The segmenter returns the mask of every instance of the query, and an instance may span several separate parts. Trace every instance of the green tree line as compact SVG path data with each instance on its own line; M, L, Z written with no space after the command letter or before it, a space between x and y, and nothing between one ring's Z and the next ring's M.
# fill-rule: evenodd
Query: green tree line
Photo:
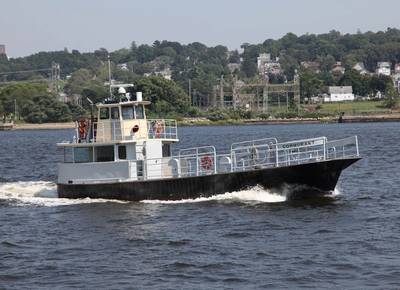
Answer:
M50 68L53 61L61 65L61 76L65 84L64 89L69 94L79 94L97 101L108 96L104 83L108 80L107 57L111 58L113 78L120 81L136 83L155 103L150 110L155 114L168 113L181 116L196 114L196 110L192 109L188 98L189 80L191 84L192 94L200 97L209 98L213 92L213 87L222 75L228 82L232 77L228 67L228 63L240 63L240 68L234 72L241 80L251 80L257 77L256 59L260 53L271 53L272 57L278 57L288 79L292 79L296 70L300 73L302 93L303 97L310 96L326 91L328 85L352 85L356 94L363 95L373 94L379 91L386 94L393 94L393 88L388 78L373 76L362 76L350 69L358 62L363 62L368 70L374 71L378 61L400 62L400 29L390 28L384 31L349 34L342 34L337 31L317 35L313 34L297 35L289 33L279 39L268 39L259 44L243 43L241 51L236 50L230 51L226 46L220 45L210 47L198 42L183 44L172 41L155 41L152 45L146 44L137 45L133 40L130 47L112 51L101 48L92 52L81 52L67 49L51 52L40 52L26 57L14 58L0 57L0 72L31 70ZM38 92L34 88L25 101L33 102L40 108L56 106L58 112L62 111L57 102L57 98L46 90ZM19 74L0 75L0 81L26 80L39 78L48 79L49 75L48 71ZM2 88L1 110L10 112L10 100L15 99L12 90L21 91L20 87ZM173 81L165 81L157 77L143 78L144 74L171 68ZM54 114L48 111L45 116L38 113L25 114L24 119L34 121L54 120ZM300 63L304 61L319 61L321 72L316 73L302 69ZM336 61L341 61L347 70L344 75L333 75L330 70ZM73 118L77 110L66 105L69 111L69 118ZM117 64L126 63L128 70L117 69ZM45 105L42 100L52 102Z

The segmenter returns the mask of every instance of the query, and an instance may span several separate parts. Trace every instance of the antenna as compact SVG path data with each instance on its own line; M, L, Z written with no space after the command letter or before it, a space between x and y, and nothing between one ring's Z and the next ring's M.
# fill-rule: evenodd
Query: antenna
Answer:
M89 103L90 103L91 113L91 121L93 125L94 119L94 115L93 108L94 104L92 100L88 97L86 98Z
M112 89L111 84L112 86L111 79L111 66L110 55L108 55L108 66L109 82L109 90L110 98L112 98Z

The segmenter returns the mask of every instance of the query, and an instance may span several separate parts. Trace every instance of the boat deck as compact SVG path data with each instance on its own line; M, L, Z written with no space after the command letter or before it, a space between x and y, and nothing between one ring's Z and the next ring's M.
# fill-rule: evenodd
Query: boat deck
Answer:
M176 156L157 158L146 158L142 160L122 160L111 162L71 163L65 163L59 164L59 183L68 184L84 184L113 182L136 181L203 176L227 173L249 171L261 169L284 167L333 160L359 158L358 140L356 135L345 139L330 141L325 137L306 139L280 143L274 138L270 138L236 143L232 144L229 152L222 154L217 154L215 147L211 146L190 148L180 150Z

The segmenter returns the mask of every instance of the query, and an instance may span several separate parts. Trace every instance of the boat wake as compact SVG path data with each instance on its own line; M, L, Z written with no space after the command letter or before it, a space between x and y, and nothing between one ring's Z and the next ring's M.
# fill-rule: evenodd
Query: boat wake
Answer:
M47 206L56 206L71 205L95 203L113 202L122 203L127 203L123 201L100 199L92 199L88 198L82 199L73 199L59 198L57 192L57 187L55 183L43 181L31 181L25 182L19 181L21 182L0 183L0 201L8 201L18 206L30 205Z
M245 190L227 193L213 196L209 197L202 197L194 199L176 200L172 201L154 200L148 200L142 201L143 203L158 204L173 204L190 203L207 202L211 201L232 202L238 202L251 204L268 203L279 203L287 201L286 195L284 191L280 192L275 192L269 191L265 189L260 186L255 186L255 187Z
M56 183L41 181L31 181L29 182L22 182L0 183L0 201L8 201L18 206L30 205L47 206L58 206L109 202L118 203L127 203L127 201L112 200L104 199L90 199L92 198L76 199L58 198ZM292 188L286 187L281 190L267 190L258 185L250 189L226 193L209 197L202 197L193 199L175 200L168 201L160 200L145 200L141 203L152 204L175 204L194 203L215 201L220 202L232 203L236 202L248 204L275 203L279 203L286 202ZM335 197L341 194L339 189L336 188L329 196Z

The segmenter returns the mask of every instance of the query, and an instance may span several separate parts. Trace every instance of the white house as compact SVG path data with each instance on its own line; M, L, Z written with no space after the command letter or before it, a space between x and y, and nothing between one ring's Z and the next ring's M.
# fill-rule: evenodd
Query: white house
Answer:
M394 73L396 74L400 74L400 63L396 63L395 65L395 69Z
M357 71L362 75L364 75L368 74L368 72L365 67L363 62L359 62L353 66L353 69Z
M393 77L394 86L398 93L399 92L400 94L400 73L393 75L393 76L392 79Z
M353 91L352 86L331 86L333 87L329 87L329 95L325 96L324 98L324 102L333 102L350 101L354 101L355 97L353 93Z
M391 74L391 63L389 62L378 62L376 72L376 74L381 75L390 76Z
M128 64L126 63L119 63L121 64L117 64L117 68L122 71L129 71Z
M267 53L263 53L259 54L259 57L257 57L257 67L260 72L262 70L265 63L271 62L271 54Z

